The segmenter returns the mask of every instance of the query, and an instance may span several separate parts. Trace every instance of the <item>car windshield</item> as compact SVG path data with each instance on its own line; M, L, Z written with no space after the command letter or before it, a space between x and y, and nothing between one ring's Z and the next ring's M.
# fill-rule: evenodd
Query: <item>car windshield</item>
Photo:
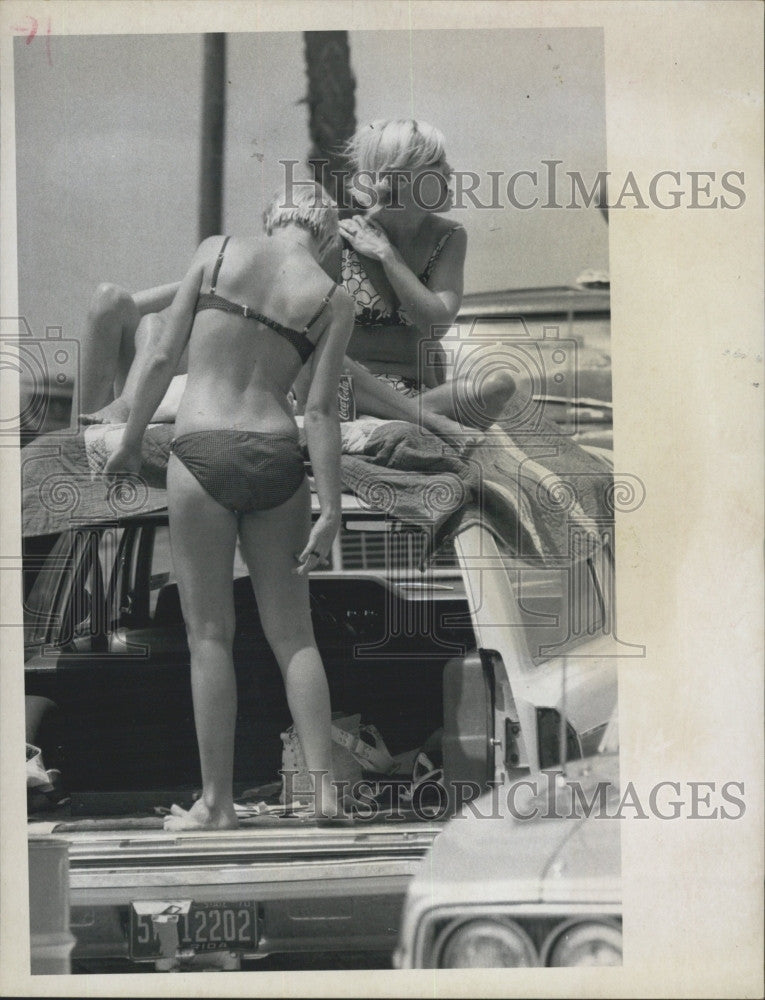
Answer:
M542 567L527 564L506 550L502 554L502 563L515 593L531 658L537 664L572 651L580 644L604 633L607 616L605 596L605 581L608 576L609 557L605 551L589 553L585 556Z
M70 552L71 544L68 533L63 533L58 539L40 567L29 594L24 603L24 636L26 645L37 645L46 641L50 629L51 610L55 605L57 595L64 579L71 560Z
M522 672L536 667L552 658L571 653L577 646L609 632L609 596L612 590L612 565L608 544L586 545L582 551L554 559L536 560L522 559L479 522L472 520L461 529L454 540L469 599L469 607L480 645L487 649L494 649L511 658Z
M126 535L122 542L110 532L97 533L99 560L87 556L86 547L73 546L71 534L62 534L38 574L25 605L25 639L28 647L49 641L53 609L66 606L64 591L75 577L83 576L82 586L92 597L100 588L90 578L99 561L104 586L108 589L111 606L116 589L131 596L132 623L177 619L165 607L172 599L177 605L177 582L174 570L167 522L156 521ZM536 665L567 652L605 629L607 618L606 598L609 558L604 550L557 564L535 565L520 559L511 550L499 548L500 564L505 580L505 591L513 593L515 609L502 608L502 620L511 622L510 611L519 617L531 663ZM334 575L384 579L409 600L466 597L464 583L470 574L470 561L459 555L454 540L448 539L431 552L427 533L416 527L407 527L380 516L360 512L345 517L326 566L314 573L317 578ZM232 575L235 581L248 577L248 569L237 545ZM496 564L494 570L485 571L482 586L497 589ZM148 556L148 572L138 573L138 565ZM114 610L111 622L130 620ZM142 537L151 543L144 548Z

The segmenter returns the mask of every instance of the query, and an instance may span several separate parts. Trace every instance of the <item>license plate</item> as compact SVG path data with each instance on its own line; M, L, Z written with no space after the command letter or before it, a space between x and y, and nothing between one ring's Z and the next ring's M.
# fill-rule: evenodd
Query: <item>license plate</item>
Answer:
M175 958L179 952L198 953L217 951L255 951L257 947L256 918L255 905L252 901L236 902L196 902L188 901L135 901L130 906L130 956L137 960L150 960L160 958Z

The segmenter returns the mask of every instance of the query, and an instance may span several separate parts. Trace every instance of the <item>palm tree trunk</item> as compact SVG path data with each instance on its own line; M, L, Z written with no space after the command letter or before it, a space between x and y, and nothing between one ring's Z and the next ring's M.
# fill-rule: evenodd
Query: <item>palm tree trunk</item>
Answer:
M222 228L223 175L224 165L223 161L225 126L226 42L226 35L218 32L204 35L203 105L202 114L199 200L198 233L200 242L209 236L221 233Z
M311 142L308 163L312 168L316 181L322 184L336 200L341 210L341 217L352 214L353 204L348 194L344 176L347 170L347 161L342 150L356 129L355 108L355 92L356 82L351 67L347 31L310 31L304 33L306 70L308 81L308 93L305 101L309 108L309 131Z

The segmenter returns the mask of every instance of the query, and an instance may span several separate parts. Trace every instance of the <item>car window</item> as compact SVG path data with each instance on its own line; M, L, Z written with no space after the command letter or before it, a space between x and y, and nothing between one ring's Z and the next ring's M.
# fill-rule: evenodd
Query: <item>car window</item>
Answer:
M57 597L57 612L60 611L58 633L55 637L57 644L64 645L74 641L81 648L81 641L87 642L90 638L105 634L108 624L105 568L110 566L108 554L103 551L105 535L110 532L96 528L83 528L72 532L71 560Z
M40 568L24 605L25 644L32 645L43 643L49 639L54 616L57 594L61 588L64 576L71 562L71 547L72 537L69 532L63 532L58 538L51 551Z
M618 706L613 712L610 720L605 731L597 752L604 754L613 754L619 752L619 733Z
M87 539L82 561L75 575L69 597L68 612L67 619L72 638L80 638L97 633L104 621L104 594L100 561L96 556L98 544L98 536L92 533ZM60 640L66 641L63 635Z
M120 527L109 527L103 531L99 547L99 557L106 596L107 628L111 628L118 617L119 610L117 604L119 588L118 583L120 568L120 552L122 548L125 529Z
M332 548L329 564L313 572L372 571L390 578L415 576L421 580L426 576L454 575L457 570L457 559L453 543L449 540L443 542L433 554L428 553L429 538L426 532L418 527L398 524L384 518L362 517L358 518L346 518ZM426 572L422 572L423 564Z
M90 557L81 566L76 592L66 598L72 581L73 536L68 532L60 537L37 577L25 606L26 641L31 644L49 641L51 608L68 598L70 633L80 636L88 631L89 603L97 593L99 615L103 615L107 629L124 628L131 629L182 623L179 598L168 523L157 522L135 522L119 528L112 526L93 531L99 542L93 549L92 558L98 553L98 567ZM428 555L426 534L417 527L402 527L386 520L367 515L363 518L347 519L335 541L328 566L315 571L316 575L346 571L403 580L416 580L420 586L432 579L455 578L459 573L454 545L451 541L444 542L436 552ZM249 575L238 541L233 566L233 580L239 580ZM80 559L84 550L80 543Z
M122 529L110 527L103 529L80 529L62 532L37 573L24 607L25 643L30 646L48 642L65 643L75 638L103 633L109 626L112 619L107 598L107 584L114 573L114 562Z
M140 571L142 561L145 565L146 548L147 538L150 542L153 528L144 526L134 524L126 528L120 540L108 589L112 628L135 628L146 624L148 592Z
M541 567L527 565L508 553L503 551L503 563L517 597L529 651L534 662L539 663L570 652L582 642L604 632L608 624L605 596L606 585L604 569L610 558L607 552L601 551L567 561L563 564Z
M155 527L149 579L149 614L153 619L156 611L157 601L162 588L170 584L177 585L172 559L169 530L168 525L160 525Z

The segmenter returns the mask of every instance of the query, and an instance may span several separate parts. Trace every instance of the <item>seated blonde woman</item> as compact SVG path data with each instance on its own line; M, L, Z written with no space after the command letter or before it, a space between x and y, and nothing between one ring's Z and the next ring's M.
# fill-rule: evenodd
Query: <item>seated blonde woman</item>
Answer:
M442 133L431 125L411 119L373 121L359 129L349 144L348 153L367 212L339 223L346 242L342 252L342 285L354 301L355 323L348 354L375 375L378 385L394 389L399 396L415 398L425 421L431 413L452 421L459 419L474 427L488 427L499 415L517 388L510 372L499 367L475 380L461 375L447 382L443 363L422 364L421 343L429 340L429 354L439 358L436 343L453 325L461 305L467 238L464 228L444 214L453 205L449 183L451 174ZM364 381L360 405L367 412L389 417L392 398Z

